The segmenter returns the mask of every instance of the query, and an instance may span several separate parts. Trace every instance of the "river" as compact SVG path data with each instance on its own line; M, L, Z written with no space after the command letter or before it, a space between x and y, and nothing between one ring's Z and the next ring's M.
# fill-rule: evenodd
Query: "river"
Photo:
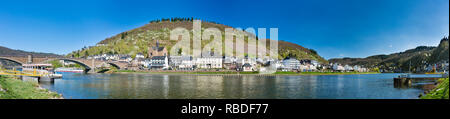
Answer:
M423 81L415 82L409 86L394 86L393 78L401 74L388 73L384 74L368 74L346 75L310 75L290 76L286 75L274 76L256 76L252 75L240 76L220 76L174 75L146 74L87 74L63 73L63 79L56 79L54 83L40 83L42 87L61 94L67 99L417 99L419 94L423 93L425 87L433 84L433 81Z

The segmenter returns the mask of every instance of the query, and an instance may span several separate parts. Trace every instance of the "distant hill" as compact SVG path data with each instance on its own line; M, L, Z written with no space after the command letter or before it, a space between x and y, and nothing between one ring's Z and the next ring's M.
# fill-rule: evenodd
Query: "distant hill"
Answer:
M33 52L29 52L20 50L16 50L0 46L0 56L3 57L27 57L28 55L32 55L34 57L63 57L60 55L49 53L45 53Z
M447 38L443 38L440 43L438 47L433 50L429 59L429 62L434 63L438 62L442 60L447 60L448 62L449 58L449 39Z
M330 59L329 62L334 63L346 64L353 65L363 65L371 67L390 68L388 67L400 69L404 71L408 69L411 62L411 67L415 67L422 66L425 64L432 64L440 62L449 60L449 41L447 37L444 37L441 41L438 47L428 46L419 46L414 49L410 49L403 52L386 55L380 55L370 56L366 58L338 58Z
M101 41L95 46L75 51L67 55L69 57L84 57L92 55L102 54L106 53L115 54L128 54L134 57L138 53L142 53L147 56L148 46L154 46L157 39L159 41L161 46L166 46L170 52L170 48L178 41L173 41L169 40L169 36L170 30L179 27L185 28L192 31L193 25L193 18L172 18L170 19L154 20L147 24L141 27L130 30L116 35ZM316 60L323 63L329 62L320 56L319 56L317 52L311 49L305 48L299 45L292 43L279 40L279 57L280 59L284 58L288 56L295 57L298 59L309 59ZM208 22L202 21L202 31L206 28L216 28L222 31L222 38L224 38L224 28L232 28L226 25L220 24L213 22ZM202 40L203 45L208 43L209 41Z

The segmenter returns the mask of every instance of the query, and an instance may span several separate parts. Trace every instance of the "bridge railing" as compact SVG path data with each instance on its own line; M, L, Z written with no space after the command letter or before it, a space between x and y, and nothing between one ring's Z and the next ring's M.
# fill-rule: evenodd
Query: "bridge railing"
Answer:
M39 73L35 70L31 73L22 71L12 70L0 69L0 75L6 75L21 76L31 76L35 77L39 76L40 77L48 74L43 73Z

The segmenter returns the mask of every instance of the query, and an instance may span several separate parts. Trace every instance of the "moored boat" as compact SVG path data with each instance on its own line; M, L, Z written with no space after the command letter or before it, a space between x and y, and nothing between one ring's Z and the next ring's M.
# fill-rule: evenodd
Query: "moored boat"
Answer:
M77 68L58 68L54 70L56 71L54 72L67 72L78 73L82 73L85 71L83 69Z

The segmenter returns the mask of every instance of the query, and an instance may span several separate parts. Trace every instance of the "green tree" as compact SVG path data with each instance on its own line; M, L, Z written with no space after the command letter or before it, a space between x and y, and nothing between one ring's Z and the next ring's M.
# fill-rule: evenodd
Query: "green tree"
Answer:
M182 48L179 48L177 53L179 54L177 55L182 55Z
M58 61L60 60L54 60L49 62L53 65L53 68L56 68L63 67L63 64Z
M75 57L78 58L80 57L80 54L78 50L75 54Z
M309 49L311 53L316 54L318 53L314 50L312 49L311 49Z

